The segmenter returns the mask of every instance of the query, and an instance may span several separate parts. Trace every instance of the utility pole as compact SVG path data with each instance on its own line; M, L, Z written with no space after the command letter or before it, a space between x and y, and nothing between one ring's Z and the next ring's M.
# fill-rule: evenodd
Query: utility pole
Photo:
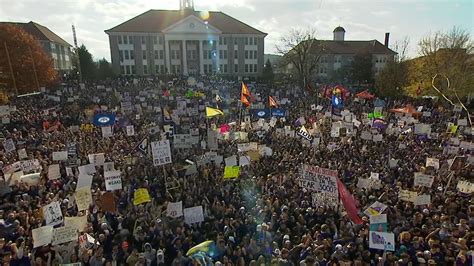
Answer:
M35 63L32 51L30 47L29 46L30 57L31 55L33 69L34 73L35 80L37 88L37 91L41 90L40 89L39 83L38 79L37 74Z
M18 89L16 83L15 75L14 74L12 65L11 60L9 54L8 48L6 42L4 42L4 45L6 53L9 66L11 75L13 80L13 84L16 96L17 94L18 96Z
M74 44L76 53L76 57L79 75L79 83L82 83L82 72L81 68L79 55L78 50L77 40L75 28L74 23L72 26L73 36Z

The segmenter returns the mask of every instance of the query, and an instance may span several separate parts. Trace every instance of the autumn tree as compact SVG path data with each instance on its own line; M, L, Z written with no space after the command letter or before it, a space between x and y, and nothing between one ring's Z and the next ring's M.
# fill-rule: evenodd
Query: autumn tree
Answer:
M428 35L421 39L418 45L421 57L411 61L409 65L410 71L410 81L409 92L413 95L417 87L421 84L424 93L431 93L438 94L431 88L431 78L437 74L441 77L447 77L450 81L450 88L447 88L445 79L438 79L436 84L438 88L442 89L444 94L454 100L455 92L461 97L465 97L471 92L474 85L474 44L472 38L468 32L459 28L455 27L447 32L436 32Z
M405 37L402 41L396 42L392 48L397 54L393 61L389 61L386 65L378 74L375 79L375 87L378 94L384 96L393 97L397 98L402 96L404 92L404 88L408 85L408 67L406 62L407 58L407 53L409 45L409 38Z
M55 84L58 80L58 74L54 69L52 60L43 50L39 41L34 37L19 27L12 24L2 23L0 27L0 86L4 86L8 92L21 94L39 90L39 87L45 87Z
M325 49L323 43L315 38L315 30L311 29L302 30L300 29L293 29L288 34L281 38L280 42L276 47L277 51L283 56L283 64L288 65L293 69L301 86L306 88L306 84L311 81L312 74L318 67L321 56L325 53Z

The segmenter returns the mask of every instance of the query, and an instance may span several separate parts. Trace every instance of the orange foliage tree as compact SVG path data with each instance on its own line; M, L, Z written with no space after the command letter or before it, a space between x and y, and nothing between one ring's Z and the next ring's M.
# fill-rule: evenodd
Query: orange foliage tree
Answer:
M58 80L58 75L56 71L53 67L53 60L43 50L39 41L34 37L19 27L9 24L0 24L0 87L4 87L9 92L15 92L14 83L14 79L19 94L36 91L38 87L43 87L55 84ZM8 61L8 57L10 58L12 71L10 71L10 66ZM37 82L35 76L35 69L36 72Z

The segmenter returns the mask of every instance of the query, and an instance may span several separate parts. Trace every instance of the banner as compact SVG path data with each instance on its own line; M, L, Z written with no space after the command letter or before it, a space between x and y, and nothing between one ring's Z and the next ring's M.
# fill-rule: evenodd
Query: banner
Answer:
M139 205L151 201L151 199L147 189L145 188L140 188L136 190L135 189L133 203L135 205Z
M76 189L75 198L78 211L87 210L92 203L92 196L90 188L86 187L81 187L83 188Z
M307 189L311 191L326 192L334 195L336 198L338 194L337 179L338 172L334 170L307 165L303 165L302 175L298 182L300 186Z
M178 202L168 202L167 209L167 215L168 217L177 218L183 216L182 200Z
M164 140L160 141L156 141L151 143L152 152L153 158L153 162L154 166L159 166L172 163L171 156L170 144L169 140Z
M42 207L43 215L46 225L50 225L54 226L62 223L63 221L63 217L61 209L59 202L56 201Z
M190 134L174 134L173 147L179 149L191 149L193 144L194 139L192 135Z
M52 156L52 160L55 161L66 161L68 158L68 151L61 151L57 152L53 152Z
M270 112L268 108L264 109L254 109L250 110L251 115L255 118L266 118L270 116Z
M57 245L73 241L77 241L78 239L77 229L74 224L73 225L63 226L64 227L54 228L53 230L52 245Z
M369 231L369 248L382 250L387 251L395 251L395 237L393 233L383 232Z
M204 218L203 209L201 205L199 206L197 206L189 208L185 208L183 212L185 221L186 224L190 224L199 223L204 221Z
M231 179L239 177L240 170L240 166L225 166L224 173L224 179Z
M50 244L52 240L53 234L53 226L51 225L48 225L33 229L32 228L33 248L41 247Z
M286 113L286 110L281 108L275 108L271 109L271 116L278 117L285 117Z
M111 191L118 190L122 189L122 185L121 172L119 171L107 171L109 172L104 172L104 176L106 188L107 191Z
M337 208L337 207L339 203L339 198L332 193L322 192L315 192L313 193L312 194L312 206L316 208L320 207Z
M432 185L434 180L434 176L427 175L420 172L415 172L414 179L414 186L422 186L430 188Z

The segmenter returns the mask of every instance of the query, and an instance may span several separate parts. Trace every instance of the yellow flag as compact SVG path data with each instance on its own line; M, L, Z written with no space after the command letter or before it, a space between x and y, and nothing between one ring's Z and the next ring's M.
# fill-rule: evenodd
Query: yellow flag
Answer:
M240 170L240 166L226 166L224 170L224 179L231 179L239 177Z
M147 189L145 188L140 188L135 191L134 194L133 204L135 205L139 205L146 202L150 202L151 200L150 196Z
M451 125L450 130L449 134L450 133L455 134L457 132L458 126L459 125Z
M219 115L224 115L224 114L221 110L209 107L206 107L206 115L207 117L211 117Z

